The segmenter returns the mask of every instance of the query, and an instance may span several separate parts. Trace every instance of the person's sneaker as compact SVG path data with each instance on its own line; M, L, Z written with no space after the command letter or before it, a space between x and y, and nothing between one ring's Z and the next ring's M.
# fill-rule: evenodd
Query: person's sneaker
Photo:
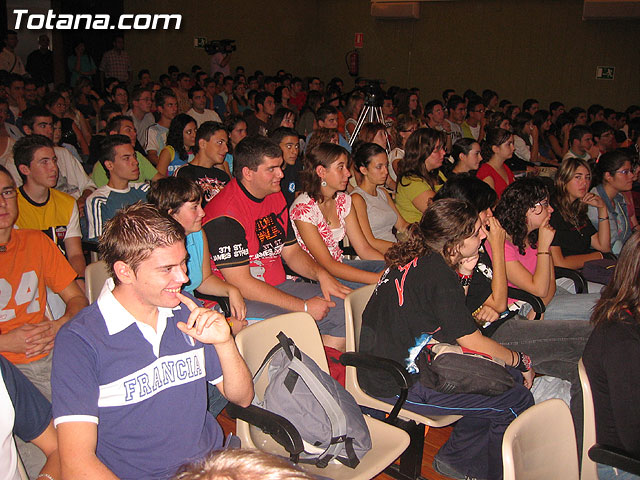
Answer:
M435 471L444 476L457 480L467 480L469 477L461 473L451 466L443 462L436 456L432 464Z
M471 477L463 474L458 471L453 467L439 460L436 455L433 462L433 467L435 471L444 476L457 480L480 480L475 477Z

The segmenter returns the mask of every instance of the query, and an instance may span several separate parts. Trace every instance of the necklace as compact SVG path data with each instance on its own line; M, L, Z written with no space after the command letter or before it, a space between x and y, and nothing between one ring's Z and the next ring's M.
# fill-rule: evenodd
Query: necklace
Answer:
M465 287L469 286L471 282L472 274L466 275L459 272L457 272L461 286Z

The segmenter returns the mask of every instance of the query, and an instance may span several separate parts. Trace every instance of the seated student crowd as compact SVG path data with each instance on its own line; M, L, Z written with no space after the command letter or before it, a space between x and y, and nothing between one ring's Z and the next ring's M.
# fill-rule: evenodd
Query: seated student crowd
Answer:
M0 255L5 257L0 273L10 292L0 342L0 351L50 400L53 385L53 416L40 398L32 401L41 414L37 425L15 427L17 434L41 448L50 460L43 471L71 476L113 474L122 478L169 478L184 462L202 457L223 443L219 427L205 411L215 397L246 405L252 400L251 379L231 337L248 323L290 311L307 311L316 320L325 346L344 351L344 298L352 286L379 283L364 316L363 350L401 361L424 333L495 355L522 372L512 371L517 386L497 397L440 394L423 386L411 388L410 404L424 413L464 413L433 466L450 477L501 478L501 434L515 416L533 403L529 391L534 369L572 382L572 411L579 434L582 413L574 368L590 330L587 319L600 294L568 295L553 280L553 265L578 268L610 251L618 254L636 226L632 202L623 194L632 188L637 161L615 147L638 145L637 108L616 116L614 127L594 117L589 127L579 111L564 115L559 107L536 111L538 102L528 100L514 117L515 137L506 114L516 111L509 102L498 111L498 94L456 96L428 102L423 116L418 92L391 87L384 122L363 124L352 148L344 139L353 136L363 98L356 93L343 111L337 84L324 93L317 78L306 95L287 74L264 81L239 75L211 80L196 69L192 80L182 73L174 86L151 83L134 87L129 105L127 86L114 83L90 111L86 98L78 94L78 112L62 86L40 104L0 100L0 109L12 107L10 121L0 125L0 147L6 142L0 173ZM112 276L96 303L85 309L83 238L96 242ZM515 180L513 154L517 146L525 164L578 156L560 165L553 195L538 180ZM539 332L526 331L528 309L506 297L508 283L532 292L548 304ZM193 377L155 391L152 373L176 356L194 363ZM228 321L210 308L201 308L191 295L228 295L233 317ZM362 383L372 393L386 398L395 395L386 379L362 372ZM168 427L165 411L186 396L194 399L188 416ZM57 321L45 321L47 286L64 304ZM18 441L18 447L31 473L36 473L46 460ZM3 365L2 373L9 392L25 383ZM339 243L347 237L360 259L347 260ZM491 201L477 202L476 171ZM594 169L594 191L590 189L591 158L600 158ZM85 130L87 119L97 126L93 139ZM461 197L447 193L460 180ZM56 424L57 440L51 440L50 418ZM453 165L442 165L446 152L453 154ZM539 340L536 348L526 345L532 335ZM296 274L316 283L292 280ZM56 352L51 373L51 349ZM496 217L486 214L495 205Z

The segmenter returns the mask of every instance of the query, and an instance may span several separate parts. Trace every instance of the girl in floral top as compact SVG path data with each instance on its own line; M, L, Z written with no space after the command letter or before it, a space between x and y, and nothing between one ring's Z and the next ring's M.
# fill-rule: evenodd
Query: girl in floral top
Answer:
M296 198L290 209L290 216L298 243L307 252L323 267L346 285L356 288L364 284L376 283L384 266L383 256L368 243L360 227L355 210L351 208L351 198L345 191L350 175L348 164L348 153L344 148L334 144L322 143L306 154L304 168L300 175L303 193ZM350 260L343 258L343 252L339 244L346 234L361 260Z

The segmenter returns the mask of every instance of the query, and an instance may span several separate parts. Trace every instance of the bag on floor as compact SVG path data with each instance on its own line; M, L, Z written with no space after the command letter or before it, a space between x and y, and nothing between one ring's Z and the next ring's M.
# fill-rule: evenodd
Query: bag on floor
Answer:
M269 383L266 388L262 402L254 400L253 404L287 418L296 428L302 437L305 449L300 456L300 462L311 463L323 469L334 458L347 466L354 468L359 464L360 460L371 448L370 434L362 413L354 399L338 382L325 372L309 357L298 349L292 340L281 331L277 336L279 342L266 356L260 368L254 376L254 384L258 381L268 364Z
M454 393L477 394L492 396L500 395L515 386L515 379L505 367L505 363L486 354L470 350L457 345L439 342L432 338L422 349L416 360L416 364L419 369L420 382L427 387L442 393L456 394Z

